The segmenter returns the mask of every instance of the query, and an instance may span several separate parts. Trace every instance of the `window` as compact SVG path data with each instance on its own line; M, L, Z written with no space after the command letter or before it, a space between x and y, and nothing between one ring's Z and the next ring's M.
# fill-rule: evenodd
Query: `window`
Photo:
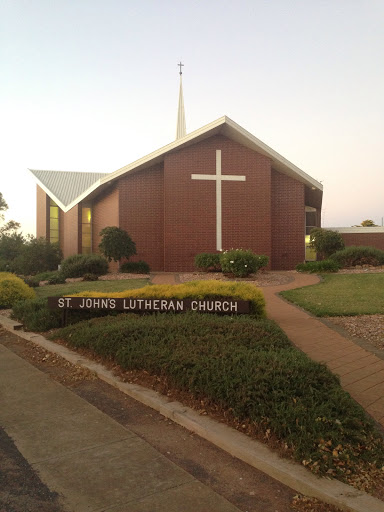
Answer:
M50 200L50 222L49 237L49 241L52 243L59 242L59 208L55 202L51 199Z
M317 253L310 245L310 233L313 228L317 227L317 212L316 208L306 206L305 209L306 222L305 233L305 261L316 261L317 257Z
M82 254L88 254L92 253L92 243L91 220L91 207L82 206L82 222L81 226L82 232L81 230L82 236Z

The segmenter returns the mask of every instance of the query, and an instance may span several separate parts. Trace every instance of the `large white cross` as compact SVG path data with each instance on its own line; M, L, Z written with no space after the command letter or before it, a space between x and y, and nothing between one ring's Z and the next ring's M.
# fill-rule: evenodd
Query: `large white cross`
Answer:
M216 249L220 252L222 249L222 181L246 181L246 176L226 175L222 175L221 162L221 150L216 150L216 174L192 174L190 179L199 180L216 180Z

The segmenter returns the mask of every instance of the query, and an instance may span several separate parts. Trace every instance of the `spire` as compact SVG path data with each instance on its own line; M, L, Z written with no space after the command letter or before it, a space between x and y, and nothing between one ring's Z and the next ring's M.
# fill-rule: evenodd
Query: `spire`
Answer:
M176 140L180 139L186 135L186 127L185 116L183 96L182 81L182 68L183 64L181 62L177 65L180 67L179 75L180 75L179 101L178 106L177 127L176 134Z

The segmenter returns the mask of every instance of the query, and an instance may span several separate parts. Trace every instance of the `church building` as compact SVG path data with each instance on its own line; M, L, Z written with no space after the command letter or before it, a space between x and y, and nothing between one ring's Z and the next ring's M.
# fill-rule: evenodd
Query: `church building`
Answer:
M137 246L137 255L131 260L145 260L153 271L194 271L194 255L204 252L217 252L233 248L251 249L254 253L269 256L269 268L276 270L293 269L296 264L310 258L310 252L306 252L306 242L311 228L321 226L322 185L226 116L186 135L181 76L180 72L180 91L176 141L112 173L83 173L35 170L30 170L37 183L37 237L44 237L53 242L59 242L65 258L72 254L98 252L99 234L104 227L117 226L127 231Z

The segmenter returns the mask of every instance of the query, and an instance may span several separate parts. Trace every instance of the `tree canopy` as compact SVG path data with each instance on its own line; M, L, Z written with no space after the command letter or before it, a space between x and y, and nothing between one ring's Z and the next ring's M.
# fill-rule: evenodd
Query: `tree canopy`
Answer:
M374 223L374 221L370 219L366 219L361 222L361 226L366 227L374 227L378 226Z
M0 237L4 234L8 234L11 232L15 231L20 228L20 224L19 223L12 220L11 220L2 225L0 225ZM2 193L0 191L0 218L1 224L3 223L5 218L3 212L7 210L8 210L8 205L4 198Z
M136 246L127 232L117 227L113 226L111 227L106 227L100 231L100 235L102 238L99 248L103 255L110 261L114 260L116 262L123 258L129 259L131 256L136 254Z
M345 245L342 236L338 232L321 228L313 228L310 233L310 244L316 251L320 255L325 258L327 258L336 252L345 248Z

